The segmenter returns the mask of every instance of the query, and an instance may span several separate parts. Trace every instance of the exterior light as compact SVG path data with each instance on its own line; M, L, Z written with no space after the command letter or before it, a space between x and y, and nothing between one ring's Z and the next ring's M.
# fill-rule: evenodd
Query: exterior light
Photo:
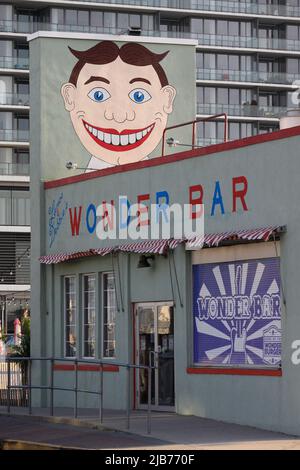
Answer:
M174 139L175 138L171 137L167 139L166 142L170 147L175 147L181 143L179 141Z
M152 267L153 262L155 258L155 256L154 255L150 255L146 256L147 255L141 255L138 263L137 268L140 269L148 268Z
M67 164L65 165L68 170L76 170L78 168L78 164L76 163L74 163L70 161L65 163Z

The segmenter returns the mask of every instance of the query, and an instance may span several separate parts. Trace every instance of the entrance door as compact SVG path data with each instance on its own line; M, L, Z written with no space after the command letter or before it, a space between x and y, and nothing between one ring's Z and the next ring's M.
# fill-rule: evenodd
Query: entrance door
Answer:
M173 305L166 303L156 303L154 304L137 304L135 309L136 321L136 360L139 365L153 366L152 373L152 383L151 398L152 406L158 409L164 409L172 411L175 405L174 376L174 318ZM141 369L136 372L137 400L137 404L138 408L143 408L147 406L148 402L148 370Z

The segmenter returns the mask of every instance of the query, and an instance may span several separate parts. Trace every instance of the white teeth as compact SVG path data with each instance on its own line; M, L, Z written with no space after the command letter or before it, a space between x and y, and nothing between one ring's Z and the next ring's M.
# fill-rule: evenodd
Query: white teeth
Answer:
M87 124L85 124L86 129L94 136L98 138L101 141L107 144L111 144L115 146L125 146L132 145L141 140L148 134L153 130L153 125L146 129L137 133L133 133L124 135L114 134L105 133Z
M135 144L137 139L136 138L136 134L130 134L129 137L129 143L131 144Z
M121 135L120 138L120 142L122 146L127 146L129 143L129 136L127 135Z
M109 134L105 133L104 136L104 142L108 144L111 144L112 138L111 134Z
M120 139L119 135L113 134L112 137L112 144L116 146L119 146L120 144Z

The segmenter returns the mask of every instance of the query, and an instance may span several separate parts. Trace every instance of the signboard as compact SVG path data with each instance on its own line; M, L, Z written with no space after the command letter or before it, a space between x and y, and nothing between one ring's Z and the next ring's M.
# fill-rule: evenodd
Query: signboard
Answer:
M280 284L280 258L269 258L265 259L198 265L193 266L193 308L194 330L194 363L203 366L244 366L279 367L281 363L281 307Z

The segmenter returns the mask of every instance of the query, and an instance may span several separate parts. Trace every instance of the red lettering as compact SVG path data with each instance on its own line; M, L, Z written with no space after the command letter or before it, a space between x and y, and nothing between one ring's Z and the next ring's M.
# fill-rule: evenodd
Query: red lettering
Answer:
M195 186L191 186L189 189L189 199L191 208L190 211L190 217L193 221L194 220L198 218L201 218L203 214L203 206L199 211L195 210L194 211L195 206L204 204L203 203L203 199L204 193L203 186L201 185L197 185Z
M77 207L76 207L72 210L70 207L69 210L70 222L72 235L73 237L75 236L79 236L79 232L80 228L82 211L82 206L80 206L79 208L79 212L77 215ZM73 212L74 210L74 214Z
M150 199L150 194L145 194L147 195L140 195L137 197L138 205L138 227L139 227L150 226L149 213L148 207L142 206L141 204L146 201L149 201ZM143 214L147 214L147 220L141 220L141 215Z
M106 230L108 226L112 231L114 228L114 202L112 199L110 205L111 211L110 213L109 213L106 200L105 202L104 200L102 204L103 206L103 229ZM107 219L107 223L105 223L106 221Z
M248 209L245 198L247 194L248 190L248 181L246 177L245 176L241 176L239 177L233 178L233 212L237 212L237 202L238 198L241 201L242 205L244 211L248 211Z

